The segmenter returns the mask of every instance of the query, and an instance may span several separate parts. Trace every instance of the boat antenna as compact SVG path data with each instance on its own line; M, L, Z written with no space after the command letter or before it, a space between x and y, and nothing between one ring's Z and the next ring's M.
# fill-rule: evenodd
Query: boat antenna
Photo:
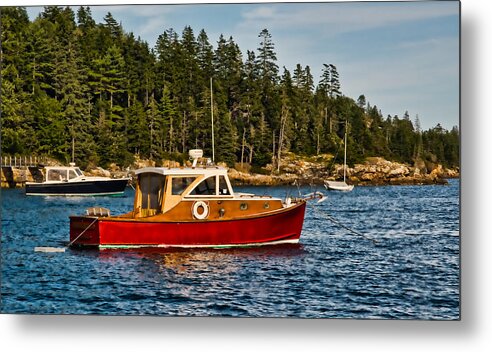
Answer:
M74 163L74 154L75 146L74 141L74 137L72 134L72 158L71 162ZM73 134L73 130L72 128L72 132Z
M213 105L213 92L212 81L212 77L210 77L210 91L211 97L210 95L211 101L210 103L211 107L211 115L212 133L212 160L213 164L215 162L215 158L214 139L214 124Z

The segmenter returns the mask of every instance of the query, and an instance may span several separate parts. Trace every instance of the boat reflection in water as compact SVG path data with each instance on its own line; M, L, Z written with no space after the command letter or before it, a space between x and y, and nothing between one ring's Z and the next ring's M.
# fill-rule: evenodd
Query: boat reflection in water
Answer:
M172 168L152 167L136 170L137 182L133 210L123 215L111 216L109 209L90 208L86 216L70 216L70 246L108 248L176 247L185 248L223 248L298 243L302 231L307 198L288 198L284 200L275 197L233 192L227 173L227 169L206 163L202 166L198 166L198 161L202 156L201 151L194 150L189 153L194 158L193 166L185 168Z
M170 270L176 273L193 275L197 273L203 274L208 272L213 273L230 274L243 269L246 262L269 263L276 258L283 260L290 258L297 258L307 253L302 244L292 244L270 245L240 248L210 249L195 248L193 249L186 248L186 249L173 247L165 248L150 247L131 249L104 251L89 251L84 253L91 253L104 262L112 262L117 263L123 256L134 259L140 260L147 264L147 269L142 271L147 275L153 276L155 272L166 271Z

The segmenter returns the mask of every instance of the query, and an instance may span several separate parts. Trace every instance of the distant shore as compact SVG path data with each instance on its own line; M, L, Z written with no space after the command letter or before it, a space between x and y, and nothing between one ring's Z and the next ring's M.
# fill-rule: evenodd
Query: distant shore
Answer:
M234 168L229 168L229 178L234 185L268 186L287 185L322 185L325 180L343 180L343 165L335 164L329 169L326 155L313 158L304 158L288 153L281 162L280 171L274 170L271 164L261 169L261 173L253 173L249 165L237 163ZM365 163L352 165L346 169L347 183L359 186L447 184L447 179L460 177L459 168L448 169L439 164L419 163L412 165L389 161L379 157L366 158ZM43 177L42 168L1 168L1 188L8 188L23 187L26 182L41 182ZM155 166L155 162L147 160L137 159L131 167L123 169L113 163L106 169L99 167L92 167L84 171L87 175L117 178L130 176L134 176L134 171L142 167ZM159 164L165 167L178 167L183 166L174 161L164 160Z
M429 171L425 166L417 167L395 162L391 162L381 158L369 158L362 164L356 164L352 167L347 167L346 174L347 183L359 186L402 185L414 185L447 184L447 179L454 178L459 178L460 174L458 169L451 169L443 168L441 164L430 165L434 167ZM293 184L306 185L323 185L325 180L343 180L343 165L335 165L331 171L323 163L292 159L281 168L282 172L278 174L254 174L247 172L242 172L235 169L229 169L229 176L232 182L239 185L289 185Z

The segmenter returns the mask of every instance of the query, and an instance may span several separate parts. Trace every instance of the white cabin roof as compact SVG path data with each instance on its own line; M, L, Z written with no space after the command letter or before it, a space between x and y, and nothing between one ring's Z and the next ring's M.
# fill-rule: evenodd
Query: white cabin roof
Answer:
M43 168L46 170L72 170L79 169L79 167L75 166L47 166Z
M137 175L145 173L155 173L163 175L203 175L207 176L216 175L227 175L227 169L223 167L214 166L204 167L199 166L199 167L170 168L162 167L147 167L136 170L135 173Z

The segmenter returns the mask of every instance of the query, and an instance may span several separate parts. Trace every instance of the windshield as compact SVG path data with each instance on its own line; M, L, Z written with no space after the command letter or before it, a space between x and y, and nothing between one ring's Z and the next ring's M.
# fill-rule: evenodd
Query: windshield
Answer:
M220 176L219 179L219 195L230 195L230 193L226 180L224 176Z
M212 177L207 178L198 184L190 193L190 195L215 195L216 193L216 187L215 176L210 176Z
M75 171L73 170L69 170L69 179L73 179L77 177L79 176L75 173Z

